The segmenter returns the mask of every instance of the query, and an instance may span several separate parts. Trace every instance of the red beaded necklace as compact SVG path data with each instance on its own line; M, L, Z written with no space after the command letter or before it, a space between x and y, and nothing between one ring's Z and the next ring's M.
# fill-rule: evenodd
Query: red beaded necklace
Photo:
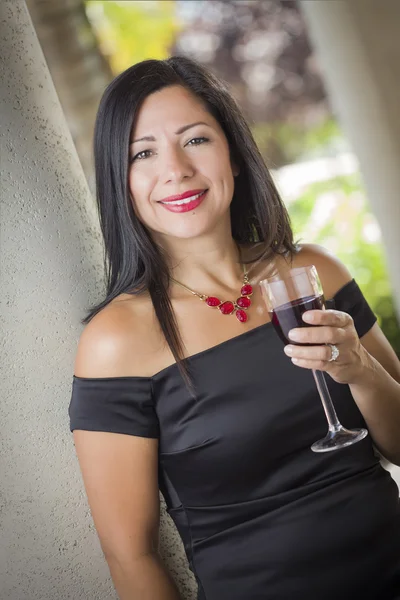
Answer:
M216 308L224 315L230 315L234 313L241 323L245 323L248 319L246 311L251 305L251 301L250 297L253 292L253 287L250 285L247 273L243 265L243 284L240 291L241 295L236 301L222 301L218 298L214 296L209 296L196 292L180 282L172 278L171 281L172 281L200 299L206 303L209 307Z

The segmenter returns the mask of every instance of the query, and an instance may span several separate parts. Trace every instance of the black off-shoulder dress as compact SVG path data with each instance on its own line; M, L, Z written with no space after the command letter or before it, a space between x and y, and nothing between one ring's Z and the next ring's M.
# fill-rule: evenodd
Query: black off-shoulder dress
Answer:
M196 389L196 398L190 396L175 364L150 377L83 378L74 376L70 408L70 429L105 431L140 436L159 438L159 485L184 544L190 565L199 585L198 600L393 600L400 597L400 510L398 489L390 474L382 468L369 436L357 444L335 452L316 454L310 450L311 444L326 434L327 423L311 372L294 366L284 353L282 343L269 322L189 358L189 362ZM334 296L335 307L352 315L360 338L372 327L376 320L354 279ZM347 385L337 384L328 376L328 383L340 421L349 429L366 426Z

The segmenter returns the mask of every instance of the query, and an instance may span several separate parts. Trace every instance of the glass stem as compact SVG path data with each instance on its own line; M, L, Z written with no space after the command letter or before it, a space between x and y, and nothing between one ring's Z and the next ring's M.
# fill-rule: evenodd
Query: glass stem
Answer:
M338 430L342 427L339 421L334 407L332 401L328 388L325 377L323 372L318 370L312 370L312 371L316 384L322 403L326 416L329 426L329 430L333 432Z

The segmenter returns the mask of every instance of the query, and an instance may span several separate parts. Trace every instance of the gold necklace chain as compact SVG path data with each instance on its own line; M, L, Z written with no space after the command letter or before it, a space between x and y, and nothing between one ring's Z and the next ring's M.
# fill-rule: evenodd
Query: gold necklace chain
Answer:
M205 294L202 294L194 290L193 290L184 284L178 281L172 277L170 277L170 280L182 288L201 299L203 301L205 301L209 296ZM241 267L243 271L243 283L244 285L249 284L248 272L247 271L245 265L241 264Z
M243 264L241 266L243 270L243 281L240 293L241 295L234 301L229 300L221 301L218 297L202 294L192 289L171 277L170 279L175 283L187 291L196 296L210 307L219 310L224 315L228 315L235 314L240 323L245 323L248 319L246 312L251 305L251 301L250 297L253 293L253 288L249 281L247 270Z

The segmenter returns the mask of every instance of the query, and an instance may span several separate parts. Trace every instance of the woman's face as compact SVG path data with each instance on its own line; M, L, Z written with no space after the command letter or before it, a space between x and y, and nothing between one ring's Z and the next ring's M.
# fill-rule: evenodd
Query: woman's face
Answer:
M129 186L136 215L155 237L169 236L186 239L208 234L223 224L230 228L229 206L232 200L236 170L231 163L227 140L220 126L198 98L181 86L175 85L154 93L146 98L141 107L131 136L130 155Z

